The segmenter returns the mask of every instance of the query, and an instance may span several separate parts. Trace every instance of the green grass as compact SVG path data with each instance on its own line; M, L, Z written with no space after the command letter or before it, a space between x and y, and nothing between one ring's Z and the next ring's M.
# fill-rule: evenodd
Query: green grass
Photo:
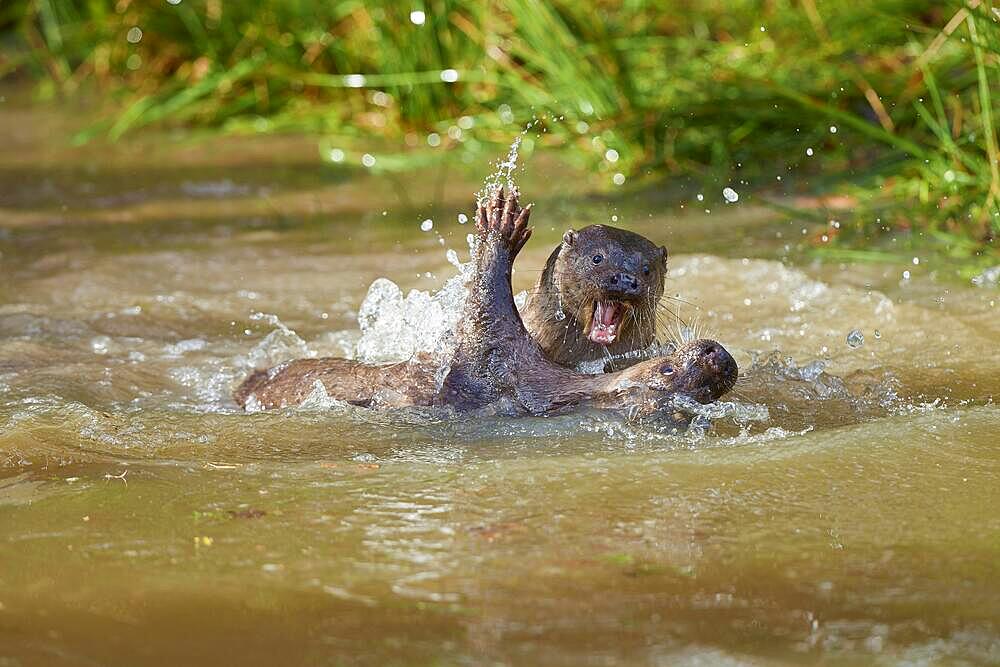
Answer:
M852 210L836 212L840 225L818 249L878 245L891 236L898 245L936 246L973 264L997 263L995 240L1000 232L1000 183L993 89L1000 57L1000 26L991 2L947 3L907 0L847 4L836 0L628 0L585 2L570 0L508 0L503 3L463 0L365 1L355 0L161 1L35 0L9 5L0 21L23 47L0 63L47 81L63 96L98 90L109 102L106 116L78 138L121 137L151 125L202 126L233 132L306 132L323 134L322 147L341 147L353 160L374 137L407 149L379 158L377 169L419 168L447 149L494 153L524 124L536 118L535 141L562 148L570 159L610 180L618 171L635 180L685 177L707 192L720 192L724 184L774 200L793 193L791 182L853 198ZM424 11L424 25L411 23L410 10ZM430 133L440 136L442 147L428 147ZM127 38L135 26L143 31L139 42Z

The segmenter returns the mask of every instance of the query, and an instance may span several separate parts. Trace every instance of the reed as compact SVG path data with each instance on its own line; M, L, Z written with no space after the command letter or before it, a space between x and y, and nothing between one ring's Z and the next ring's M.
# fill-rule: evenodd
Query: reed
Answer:
M32 0L8 5L0 23L21 46L0 67L30 73L66 96L96 89L113 102L102 120L78 138L120 137L150 125L203 126L231 132L310 132L325 135L324 146L341 146L350 158L374 137L408 148L377 163L380 169L413 169L449 149L474 152L507 143L517 128L534 120L540 141L563 148L567 157L607 178L620 172L631 182L682 174L713 193L730 183L767 201L805 189L848 195L851 209L819 213L839 223L817 235L817 248L882 244L886 252L902 246L935 244L972 263L995 263L1000 220L1000 183L994 94L1000 48L998 13L989 2L948 3L908 0L848 4L835 0L509 0L501 4L470 0L351 0L167 1Z

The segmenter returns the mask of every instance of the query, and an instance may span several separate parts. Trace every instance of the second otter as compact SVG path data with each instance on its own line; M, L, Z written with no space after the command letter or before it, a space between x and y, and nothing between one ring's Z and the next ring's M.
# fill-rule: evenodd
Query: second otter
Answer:
M562 365L574 367L583 362L629 355L648 348L655 341L656 309L663 294L668 252L639 234L604 225L592 225L577 231L567 231L561 244L552 253L521 314L526 327L550 359Z

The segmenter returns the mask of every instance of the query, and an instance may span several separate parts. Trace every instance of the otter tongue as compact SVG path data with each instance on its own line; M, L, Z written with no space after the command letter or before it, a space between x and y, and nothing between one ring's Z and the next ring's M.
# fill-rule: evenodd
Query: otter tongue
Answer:
M618 302L596 302L590 331L588 336L591 341L600 344L607 345L613 343L616 338L621 306Z

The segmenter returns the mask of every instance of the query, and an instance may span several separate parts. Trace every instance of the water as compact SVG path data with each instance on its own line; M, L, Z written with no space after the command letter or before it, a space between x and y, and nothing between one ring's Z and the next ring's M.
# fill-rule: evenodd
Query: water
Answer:
M456 180L455 169L389 180L306 165L296 139L226 142L215 145L121 146L100 158L47 143L49 117L16 124L5 109L0 128L18 127L19 149L0 156L0 664L682 664L988 664L1000 662L1000 460L999 357L992 352L1000 335L996 290L934 279L929 260L900 282L898 267L801 264L797 248L783 249L802 227L740 203L708 216L667 208L652 194L613 202L581 197L579 180L538 156L516 174L526 199L536 202L536 233L518 262L514 289L528 289L565 228L607 220L611 207L633 228L671 247L668 308L684 318L683 335L708 332L732 350L746 376L726 403L705 409L696 428L680 436L592 412L544 419L468 420L426 410L380 415L323 400L294 412L242 414L227 397L250 369L305 355L385 356L396 347L448 344L427 332L445 328L469 228L455 221L468 208L480 174ZM845 334L879 331L852 349ZM433 217L435 233L420 232L419 221Z

